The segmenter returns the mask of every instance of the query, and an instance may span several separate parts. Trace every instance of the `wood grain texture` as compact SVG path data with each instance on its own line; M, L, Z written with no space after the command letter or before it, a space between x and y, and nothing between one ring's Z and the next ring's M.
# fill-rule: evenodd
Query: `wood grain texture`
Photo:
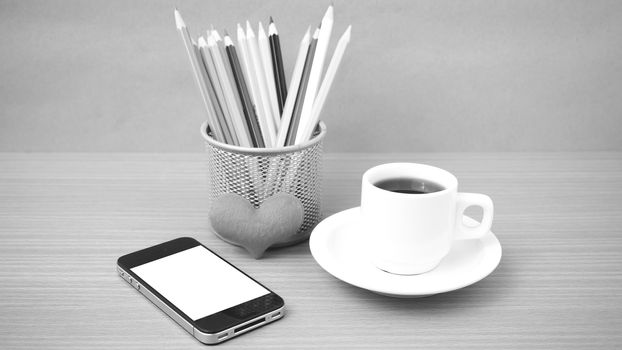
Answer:
M269 252L263 260L253 260L242 249L225 244L207 231L206 161L202 154L0 154L0 349L40 348L59 349L201 349L201 345L115 274L116 257L178 236L193 236L283 296L290 312L283 320L223 344L218 348L350 348L571 349L622 348L622 153L569 153L414 154L329 154L325 156L323 209L325 216L359 204L360 176L367 167L389 161L412 161L436 165L455 173L460 181L460 191L488 193L496 203L493 230L502 243L504 253L500 266L486 279L462 290L422 299L395 299L377 295L341 282L322 270L314 261L306 243Z

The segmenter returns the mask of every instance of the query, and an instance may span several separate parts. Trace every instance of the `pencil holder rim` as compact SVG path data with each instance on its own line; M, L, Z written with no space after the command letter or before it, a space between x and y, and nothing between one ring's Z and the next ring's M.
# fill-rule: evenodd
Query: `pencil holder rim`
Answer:
M281 154L292 153L308 148L322 141L326 133L326 126L323 121L319 121L319 132L314 133L314 137L307 141L301 144L282 147L270 148L259 148L245 147L226 144L216 140L207 133L208 121L202 123L200 132L204 140L211 145L220 149L231 152L261 156L261 155L268 156Z

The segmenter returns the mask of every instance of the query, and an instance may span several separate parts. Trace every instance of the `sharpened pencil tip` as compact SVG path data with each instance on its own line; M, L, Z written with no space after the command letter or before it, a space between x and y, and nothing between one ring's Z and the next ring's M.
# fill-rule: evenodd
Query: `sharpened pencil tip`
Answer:
M182 28L186 27L185 23L180 13L176 7L174 13L175 17L176 25L178 29L182 29Z
M273 23L274 22L272 16L270 16L270 23Z
M246 39L245 38L245 34L243 29L241 25L238 22L237 29L237 33L238 41Z
M249 21L247 21L247 30L246 34L247 38L255 38L255 34L254 31L253 31Z
M329 19L329 17L332 21L333 15L333 5L331 4L326 11L325 16L324 14L324 19Z
M342 37L346 39L343 40L348 40L348 41L350 40L351 32L351 27L352 27L350 24L344 33Z
M207 39L207 46L212 46L216 45L216 39L214 33L215 33L213 30L212 35L210 35Z
M231 39L228 35L225 35L224 39L224 43L226 47L231 46L233 46L234 45L232 40Z
M278 34L275 23L273 22L271 22L268 27L268 34L269 36L278 35Z
M207 43L204 37L202 36L198 38L198 45L201 47L203 47L207 46Z
M222 39L219 34L217 30L216 29L212 29L211 34L214 39L215 42L221 41Z
M320 29L318 28L317 27L312 37L313 39L317 39L319 36Z

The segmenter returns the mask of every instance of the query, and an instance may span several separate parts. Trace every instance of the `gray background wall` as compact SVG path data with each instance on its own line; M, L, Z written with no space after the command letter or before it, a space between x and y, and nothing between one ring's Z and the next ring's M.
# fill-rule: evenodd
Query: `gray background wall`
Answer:
M326 151L503 151L622 150L622 1L360 1L335 1L336 21L333 38L341 34L349 23L353 25L352 41L324 111L329 133L326 143ZM212 25L234 31L236 23L248 19L254 22L274 16L281 34L286 70L289 76L299 41L308 25L317 25L330 1L0 1L0 151L202 151L198 128L205 115L173 18L173 8L178 5L194 35Z

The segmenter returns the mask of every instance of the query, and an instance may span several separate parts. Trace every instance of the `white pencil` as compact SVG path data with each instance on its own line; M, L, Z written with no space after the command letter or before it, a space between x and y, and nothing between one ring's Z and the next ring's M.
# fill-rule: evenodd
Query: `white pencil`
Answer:
M264 70L264 76L268 90L268 96L276 129L279 128L281 118L276 89L274 81L274 73L272 63L272 55L268 37L267 37L261 22L259 22L258 27L257 42L258 40L259 51Z
M285 143L289 126L291 119L302 75L306 57L310 41L310 26L306 32L300 44L298 53L289 86L290 88L287 95L286 101L284 105L283 112L277 138L276 147L285 146Z
M259 120L262 131L268 140L266 143L266 147L274 147L276 140L276 133L274 119L272 115L269 99L267 86L263 67L255 34L252 29L249 22L247 20L247 28L246 37L247 41L249 58L252 63L256 79L259 92L260 102L256 101L256 102L263 110L262 119Z
M250 70L247 45L246 35L240 24L238 22L237 27L237 42L238 40L237 46L240 52L240 57L239 57L241 65L246 81L249 81L249 85L251 85L250 78L251 80L250 74ZM249 89L253 88L249 86Z
M310 119L314 101L316 96L318 87L322 76L324 62L332 30L333 22L333 6L331 5L327 10L322 20L316 50L314 54L313 63L304 99L299 125L303 126L308 124ZM303 137L303 128L299 127L295 139L300 141Z
M237 34L238 44L237 46L240 50L240 54L239 58L241 62L242 70L244 71L245 79L248 83L248 87L251 100L255 113L256 118L260 128L263 142L265 147L267 148L272 146L264 128L260 121L264 119L263 115L264 111L261 105L261 98L257 81L254 72L253 64L248 51L248 44L245 32L239 23L237 26Z
M232 125L237 137L238 145L245 147L250 147L251 145L250 140L245 128L243 116L241 111L238 107L238 103L232 87L233 82L229 79L229 75L219 47L216 39L221 39L215 29L207 39L207 46L214 62L219 81L220 81L224 96L224 101L230 113L230 119L228 120Z
M296 138L296 143L304 142L310 138L319 120L319 117L326 100L328 94L333 82L346 48L350 40L351 32L351 25L347 29L341 37L338 42L324 78L321 85L313 106L313 108L309 122L302 127L304 128L301 139Z
M206 110L207 114L208 124L215 137L218 141L225 141L225 139L221 128L216 118L216 113L208 94L208 89L206 80L204 76L201 72L203 66L201 62L199 62L188 30L178 10L175 9L174 14L177 28L180 33L190 61Z

